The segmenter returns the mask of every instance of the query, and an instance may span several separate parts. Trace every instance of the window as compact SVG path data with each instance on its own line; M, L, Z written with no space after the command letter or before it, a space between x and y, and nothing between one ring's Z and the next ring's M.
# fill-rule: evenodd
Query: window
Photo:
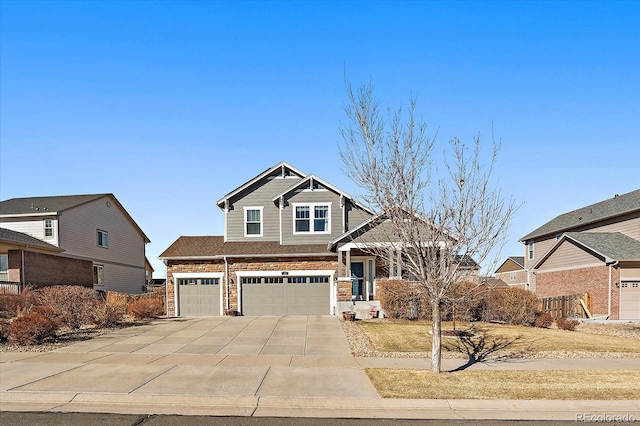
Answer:
M510 273L510 280L512 281L516 281L516 273L517 272L513 271L511 272Z
M330 204L310 204L308 205L294 205L295 212L294 223L294 233L330 233Z
M245 236L255 236L259 237L262 236L262 207L245 207Z
M8 255L6 254L0 254L0 281L8 281Z
M108 233L105 231L98 230L97 233L97 245L100 247L108 248Z
M534 255L534 242L530 241L528 244L528 259L533 259Z
M47 237L53 237L53 223L52 219L44 219L44 236Z
M192 286L200 284L201 285L219 285L219 281L220 282L218 278L205 278L197 279L193 278L195 279L178 279L178 285L181 286Z
M105 285L104 284L104 269L103 265L93 265L93 284L99 286Z

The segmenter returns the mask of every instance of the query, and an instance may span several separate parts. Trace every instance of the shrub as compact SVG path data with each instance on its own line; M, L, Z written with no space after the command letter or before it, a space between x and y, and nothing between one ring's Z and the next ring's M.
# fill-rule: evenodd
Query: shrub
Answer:
M579 321L575 320L569 320L562 318L557 318L556 323L557 327L563 330L571 331L575 331L575 329L579 323Z
M413 283L403 280L393 280L378 280L378 288L377 295L387 317L398 319L404 319L413 320L430 318L431 314L431 309L428 297Z
M549 328L553 322L553 318L549 313L545 312L539 312L536 317L535 323L535 327L544 328Z
M46 305L51 307L56 315L60 317L62 323L72 329L77 329L84 325L92 324L94 319L94 311L99 301L96 290L79 286L50 286L39 289L39 300L42 305Z
M11 343L15 343L21 345L38 344L49 338L54 337L59 326L58 322L54 319L55 315L53 309L47 306L35 306L27 313L17 318L8 325L7 330L7 340Z
M141 297L132 302L128 306L128 310L130 315L136 319L142 320L143 319L152 319L164 314L163 308L162 301L156 298L145 297Z
M6 318L11 318L19 316L20 314L29 310L34 305L38 304L37 294L31 286L26 286L20 294L6 293L0 293L0 316Z
M8 327L10 323L9 320L0 318L0 342L4 342L7 340L8 334Z
M502 322L515 325L525 325L530 326L535 324L536 316L540 309L540 301L533 293L527 290L519 288L498 288L489 290L486 296L484 310L484 320Z
M123 321L127 308L126 304L116 303L108 299L101 302L97 303L93 313L93 320L96 326L101 327L112 327L117 325Z

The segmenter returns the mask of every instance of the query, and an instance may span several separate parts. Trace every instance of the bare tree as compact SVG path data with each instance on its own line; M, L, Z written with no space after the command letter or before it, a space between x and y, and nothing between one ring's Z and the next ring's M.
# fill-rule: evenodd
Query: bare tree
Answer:
M507 229L515 208L513 200L505 202L498 188L492 187L492 175L499 147L493 139L487 165L483 164L479 136L468 146L456 138L450 141L441 158L435 156L436 138L427 136L425 123L415 121L416 100L412 98L406 113L400 108L394 111L381 112L371 84L362 86L356 91L347 83L348 100L345 106L348 123L340 127L344 143L339 147L345 173L362 189L361 200L379 212L374 228L366 236L367 243L365 250L383 258L410 277L430 299L432 315L432 371L441 372L442 310L444 303L457 285L464 281L463 259L473 258L479 264L491 261L495 264L498 258L490 259L493 249L504 244Z

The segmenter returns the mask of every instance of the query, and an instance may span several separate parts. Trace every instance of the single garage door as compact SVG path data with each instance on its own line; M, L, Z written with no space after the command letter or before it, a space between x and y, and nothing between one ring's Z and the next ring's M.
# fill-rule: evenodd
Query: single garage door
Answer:
M326 276L291 276L287 277L245 277L241 278L242 288L242 315L256 316L271 315L327 315L330 311L330 278Z
M190 278L188 279L178 279L179 316L220 316L220 278Z
M622 281L620 288L620 319L640 319L640 282L636 281Z

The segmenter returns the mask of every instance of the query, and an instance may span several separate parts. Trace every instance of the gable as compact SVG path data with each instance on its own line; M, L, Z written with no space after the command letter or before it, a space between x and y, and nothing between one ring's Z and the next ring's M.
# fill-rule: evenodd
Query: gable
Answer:
M502 273L515 271L519 271L525 269L511 258L508 258L508 259L504 261L502 265L494 272L497 273Z
M576 242L565 238L546 256L536 265L535 270L542 272L546 272L597 266L603 265L605 259L601 256Z

